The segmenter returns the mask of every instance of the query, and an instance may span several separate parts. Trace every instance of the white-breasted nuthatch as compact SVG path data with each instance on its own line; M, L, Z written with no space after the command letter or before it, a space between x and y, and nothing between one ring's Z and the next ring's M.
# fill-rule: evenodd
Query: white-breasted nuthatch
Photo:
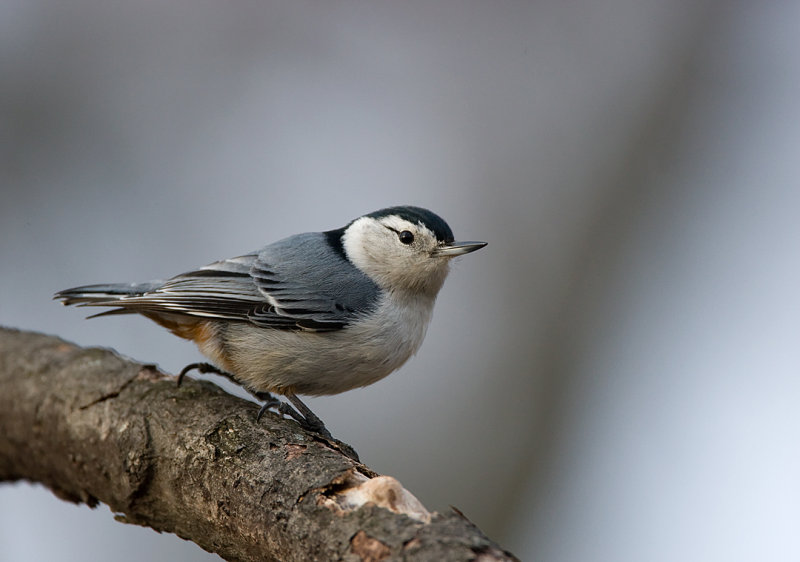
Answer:
M53 297L68 305L116 307L93 316L138 313L158 323L182 338L191 339L214 364L193 363L180 372L179 381L191 369L226 375L265 402L258 417L270 406L294 418L306 428L330 436L322 422L296 395L329 395L372 384L403 365L420 347L430 320L435 299L448 272L450 259L485 247L485 242L455 242L450 226L433 212L415 206L397 206L367 214L337 230L294 235L245 255L216 262L168 280L141 283L89 285L60 291ZM288 397L298 411L270 396L272 392Z

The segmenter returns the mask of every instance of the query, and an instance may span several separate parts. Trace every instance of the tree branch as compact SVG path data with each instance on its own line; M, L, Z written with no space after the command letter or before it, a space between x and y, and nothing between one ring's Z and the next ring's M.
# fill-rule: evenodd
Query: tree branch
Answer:
M107 349L82 348L51 336L0 327L0 481L28 480L42 483L63 499L95 506L100 501L109 505L119 520L171 532L229 560L385 560L406 558L428 560L515 560L457 511L431 514L392 477L377 476L371 469L348 458L333 444L301 430L296 423L267 414L255 424L256 405L236 397L205 381L188 380L178 389L173 378L150 366L135 363Z

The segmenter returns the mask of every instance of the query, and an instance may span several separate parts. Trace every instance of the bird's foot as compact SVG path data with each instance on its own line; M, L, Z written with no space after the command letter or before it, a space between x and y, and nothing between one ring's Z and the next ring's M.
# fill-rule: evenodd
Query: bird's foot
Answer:
M296 395L288 393L284 396L292 402L293 406L276 398L267 392L251 392L254 396L264 402L257 415L257 422L267 410L273 408L282 415L294 419L303 429L316 434L356 462L360 462L357 452L349 445L333 437L322 420L311 411Z
M258 422L266 411L273 408L280 412L280 407L283 403L269 392L253 391L248 390L254 397L263 402L261 407L257 413L256 420Z
M298 398L292 394L286 394L287 398L292 401L295 407L285 402L281 401L268 392L251 392L254 396L263 402L262 406L257 415L258 422L266 411L273 408L279 413L295 420L304 429L318 434L326 438L333 438L323 421L317 416Z
M197 363L193 363L188 365L182 369L177 378L177 385L180 386L186 374L192 370L196 370L202 374L214 374L224 376L232 382L241 387L241 383L232 374L221 369L212 364L204 362L199 362Z
M223 371L210 363L200 362L192 363L187 365L182 369L177 378L177 386L181 386L183 379L188 372L195 370L202 374L212 373L213 374L219 374L224 376L231 377L229 373Z
M296 395L287 392L285 396L294 406L280 400L267 391L256 391L244 385L247 391L262 403L255 420L260 421L266 411L273 409L282 415L294 419L304 429L318 435L326 441L332 444L344 454L355 461L360 462L358 455L351 446L334 438L321 419L312 412ZM183 368L177 378L177 385L180 386L186 374L195 369L202 374L215 374L223 376L237 384L242 385L230 374L209 363L199 362L190 364Z

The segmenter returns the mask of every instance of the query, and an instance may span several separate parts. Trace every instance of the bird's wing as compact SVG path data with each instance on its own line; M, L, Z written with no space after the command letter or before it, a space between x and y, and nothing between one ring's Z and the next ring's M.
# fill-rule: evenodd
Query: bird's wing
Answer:
M294 320L277 314L272 306L258 289L248 271L257 260L257 254L254 253L215 262L196 270L179 275L163 282L142 284L143 291L132 290L128 295L116 290L105 297L93 297L80 304L94 306L115 306L121 308L101 314L136 312L147 314L171 313L198 317L248 321L253 321L259 325L280 328L295 329L300 328Z
M259 252L213 263L197 270L179 275L160 284L149 285L146 292L92 300L82 304L94 306L115 306L120 308L104 314L126 311L155 314L172 313L200 317L248 321L258 326L282 329L335 330L343 328L357 316L371 309L378 297L378 288L373 282L328 246L323 233L294 236L266 247Z
M330 244L325 233L307 233L293 236L270 245L260 251L249 272L259 291L273 307L273 312L284 318L293 318L302 327L319 330L341 329L356 317L373 310L381 292L376 284L347 260L341 250Z

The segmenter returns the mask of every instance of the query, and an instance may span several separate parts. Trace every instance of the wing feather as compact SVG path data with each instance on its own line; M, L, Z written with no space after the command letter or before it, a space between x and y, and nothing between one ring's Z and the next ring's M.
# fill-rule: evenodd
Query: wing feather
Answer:
M376 284L331 247L324 233L307 233L294 236L267 246L259 254L249 273L259 291L280 315L294 318L305 327L317 329L336 329L344 326L358 316L372 310L377 302L380 292Z
M118 314L128 312L151 313L174 313L200 317L244 321L263 327L283 329L332 330L341 329L358 316L372 309L376 304L379 294L378 286L330 247L323 233L308 233L294 236L267 246L259 252L215 262L197 270L179 275L162 283L147 284L145 291L98 295L80 302L84 306L110 306L118 308L103 314Z

